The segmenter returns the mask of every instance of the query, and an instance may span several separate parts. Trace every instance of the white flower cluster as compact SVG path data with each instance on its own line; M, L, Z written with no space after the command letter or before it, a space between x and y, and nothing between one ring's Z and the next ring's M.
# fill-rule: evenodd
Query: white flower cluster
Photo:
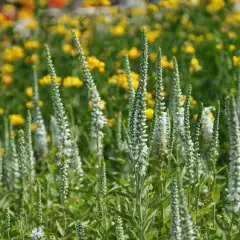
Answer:
M215 109L215 108L211 106L209 107L204 107L202 114L202 122L203 138L207 144L208 143L212 140L213 129L214 123L214 118L212 113Z
M38 240L43 239L44 235L44 232L42 228L40 227L38 228L34 228L31 233L30 238L32 240Z

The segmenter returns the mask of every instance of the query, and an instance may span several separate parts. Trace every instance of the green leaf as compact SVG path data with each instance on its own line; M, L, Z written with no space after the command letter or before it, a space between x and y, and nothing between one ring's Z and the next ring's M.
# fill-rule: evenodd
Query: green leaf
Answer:
M211 193L211 197L213 201L214 203L215 201L215 203L219 201L220 197L220 190L219 185L216 185L212 191Z
M65 233L64 231L57 220L56 219L56 223L58 231L62 237L66 234Z

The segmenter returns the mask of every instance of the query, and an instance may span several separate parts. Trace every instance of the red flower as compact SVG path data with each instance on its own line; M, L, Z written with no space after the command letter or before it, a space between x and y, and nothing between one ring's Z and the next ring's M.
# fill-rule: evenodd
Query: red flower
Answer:
M52 8L63 8L64 6L64 0L48 0L48 6Z

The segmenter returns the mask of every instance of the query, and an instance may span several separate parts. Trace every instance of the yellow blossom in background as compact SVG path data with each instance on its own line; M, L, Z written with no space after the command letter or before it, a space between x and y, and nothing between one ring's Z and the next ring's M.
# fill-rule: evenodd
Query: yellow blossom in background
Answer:
M138 59L139 58L141 54L139 49L135 47L133 47L128 51L128 55L130 59Z
M184 47L183 48L183 52L186 54L194 54L195 53L195 49L193 45L189 43L186 43Z
M33 108L33 102L32 101L28 101L27 103L26 101L26 107L29 109ZM44 104L43 101L39 100L38 102L38 106L41 107L43 107Z
M209 2L206 7L207 11L211 13L213 13L218 11L224 8L225 4L225 1L223 0L209 0Z
M11 84L13 80L11 75L3 75L2 78L2 82L7 85L10 85Z
M115 25L117 26L113 26L110 28L110 32L112 36L117 36L115 37L123 36L125 33L125 27L122 25Z
M32 123L31 126L31 130L34 132L37 128L37 124L36 123Z
M39 58L37 54L32 54L32 55L26 58L25 62L28 63L35 65L39 63Z
M8 48L4 50L3 54L3 58L4 60L9 62L16 61L24 57L24 52L22 48L18 46L15 46Z
M62 24L58 24L53 26L48 30L52 33L63 35L67 33L68 31L68 29Z
M3 108L0 108L0 115L3 115L5 111L4 110Z
M82 86L83 84L83 83L79 78L71 76L66 77L64 78L62 83L63 87L69 88L70 87L78 87L78 88Z
M13 114L11 115L10 116L10 121L13 126L23 125L25 122L25 120L21 115L17 114Z
M92 70L96 69L97 68L99 72L104 72L105 70L105 63L100 61L101 60L99 60L94 56L89 56L88 58L87 56L87 61L89 69Z
M240 58L237 56L233 56L232 59L233 66L239 66L239 64Z
M147 6L148 11L152 13L155 13L159 11L159 9L157 5L151 3L150 2Z
M149 53L149 58L151 62L155 62L157 59L157 53L156 52L153 52Z
M25 93L28 97L32 97L33 95L33 88L32 87L28 87L25 89Z
M237 39L238 38L238 34L236 32L230 31L231 32L227 32L229 33L227 34L230 39Z
M160 30L150 30L152 31L147 31L147 39L149 43L154 43L160 36Z
M51 80L50 75L47 75L45 76L39 80L39 84L42 85L50 85L51 84ZM56 79L56 83L60 84L61 82L61 78L57 76Z
M112 119L108 119L108 125L109 127L113 127L116 121L114 118L110 118Z
M33 18L34 17L34 13L33 10L25 7L21 8L20 8L17 13L17 18L21 20Z
M219 44L218 42L215 46L216 49L218 50L222 50L223 48L223 43L221 41Z
M162 56L161 59L161 65L163 69L170 68L168 69L173 69L173 62L172 61L168 61L168 60L167 56Z
M154 114L154 110L151 108L147 108L146 111L146 116L148 120L152 119Z
M198 116L198 114L194 114L193 117L194 120L197 120Z
M73 45L67 44L63 44L62 47L62 51L67 54L74 55L75 53L75 51L73 47L71 46Z
M232 44L230 44L228 48L230 52L234 52L232 51L236 50L236 46Z
M24 43L24 47L27 49L38 49L40 46L40 42L39 42L35 40L28 40Z
M108 0L83 0L81 4L82 4L83 7L91 7L106 6L110 6L111 4L112 3Z
M198 59L194 57L194 58L191 59L190 64L189 71L192 72L198 72L202 70L202 67L201 67Z
M4 74L12 73L14 70L14 66L10 64L3 64L1 68L1 72Z
M27 26L27 28L33 30L31 29L36 29L37 28L39 24L37 20L32 20L27 24L26 28Z

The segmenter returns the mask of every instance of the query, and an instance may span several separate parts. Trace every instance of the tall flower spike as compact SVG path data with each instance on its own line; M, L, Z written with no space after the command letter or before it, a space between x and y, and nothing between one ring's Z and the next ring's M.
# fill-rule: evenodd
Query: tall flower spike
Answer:
M178 185L176 180L172 180L174 181L171 184L171 196L170 200L171 210L171 240L181 240L183 239L182 236L181 219L180 214L180 205L179 192Z
M194 148L196 163L196 169L195 171L196 179L199 179L199 177L203 172L203 165L200 153L200 135L202 120L203 103L202 105L201 103L201 107L197 117L194 133L194 137L193 140L194 144Z
M20 174L19 169L19 155L18 157L16 146L14 137L13 132L13 128L10 122L9 133L9 158L11 163L12 173L12 180L14 188L15 190L18 187Z
M9 154L9 138L8 123L7 119L4 119L4 125L5 129L4 138L4 152L2 166L2 181L5 188L9 190L10 188L11 190L11 181L12 171L10 163Z
M116 135L117 147L120 151L122 150L124 146L123 147L122 132L122 114L120 111L117 118L117 130Z
M98 189L99 195L99 206L100 218L101 216L102 220L106 213L106 203L107 187L106 170L105 166L105 162L102 158L100 165L99 172L99 191Z
M129 112L128 127L128 131L130 131L130 127L129 125L131 117L131 113L134 100L135 95L135 91L133 87L132 77L131 75L131 71L128 55L126 55L125 58L125 73L127 77L128 86L128 90L129 106Z
M85 236L85 230L83 225L79 222L77 222L76 227L76 231L77 239L80 240L85 240L86 239Z
M22 181L28 173L27 170L28 165L26 161L27 157L26 146L24 135L23 129L18 131L18 135L19 157L19 161L20 177Z
M175 118L176 113L179 111L180 99L182 94L180 86L180 79L177 60L174 56L173 61L173 73L171 83L170 103L170 114Z
M124 240L125 238L124 234L123 225L122 218L118 215L117 214L115 222L116 228L116 239L119 240ZM118 205L117 208L117 209L120 213L121 210L120 205Z
M230 140L229 166L228 191L228 200L230 204L229 209L230 210L234 212L239 212L240 210L240 155L240 135L239 122L237 112L236 104L234 98L235 97L230 96L232 97L226 99L226 111L227 115L229 132Z
M1 151L0 156L0 186L2 186L2 182L3 170L3 154ZM3 148L2 147L2 143L0 140L0 152Z
M71 138L71 134L68 121L62 101L60 94L59 86L56 81L56 75L54 67L52 61L48 46L45 44L45 50L47 61L49 74L51 79L52 97L53 102L54 116L57 121L61 136L58 148L58 154L57 152L59 171L59 175L58 179L59 179L60 200L63 205L65 205L67 201L68 190L69 186L68 179L68 171L70 160L72 160L73 152L73 143Z
M35 132L35 150L37 154L38 160L39 161L41 161L41 158L45 157L48 152L47 139L47 133L42 114L41 110L39 106L39 95L37 78L37 74L36 67L34 67L33 90L33 103L34 107L33 110L33 121L36 125L37 126Z
M186 98L184 110L184 146L186 157L186 170L187 168L186 176L190 183L193 183L195 180L195 173L194 175L196 159L195 158L194 146L191 135L190 128L189 116L190 114L190 107L191 89L191 84L188 89L188 93Z
M168 115L166 111L166 109L163 91L163 79L162 75L161 56L161 50L159 47L159 52L157 66L157 76L156 87L155 108L155 113L153 127L153 144L155 147L156 153L161 156L166 155L168 151L169 131L170 126L169 125L169 120Z
M187 240L194 240L196 239L195 235L195 231L191 216L189 212L188 206L183 187L182 186L180 182L179 185L179 191L180 207L180 211L182 235L182 239Z
M104 135L103 133L103 129L106 124L106 120L102 110L102 107L100 103L100 96L91 73L88 67L85 57L83 53L83 50L79 40L75 32L73 30L72 33L74 44L77 50L77 54L83 73L84 81L88 90L88 97L92 104L91 119L91 129L90 136L91 148L92 152L96 153L100 156L104 155L103 154L103 139Z
M218 101L216 112L216 116L214 120L214 124L212 137L210 149L210 159L215 162L217 161L219 153L219 127L220 111L220 102Z
M240 122L240 62L238 65L238 74L237 78L238 82L238 88L237 103L237 108L238 118Z
M51 130L52 142L55 147L59 147L57 146L59 145L61 141L60 138L61 140L61 135L57 122L56 118L53 116L51 116L50 124L51 128Z
M147 82L148 60L148 46L146 34L145 29L142 34L142 51L140 63L140 79L138 88L136 92L132 108L131 117L129 127L130 125L130 130L129 135L131 143L131 147L130 148L134 151L132 155L133 155L134 161L136 165L134 168L139 171L142 176L144 176L146 172L148 164L147 159L149 150L147 144L147 135L146 130L147 132L146 115L146 92Z
M8 234L8 238L10 239L10 237L9 233L11 229L11 222L10 211L8 207L7 207L5 211L5 229Z
M27 148L26 149L28 165L28 169L29 173L30 181L33 182L35 173L35 163L34 154L32 146L32 139L31 126L32 120L30 111L28 111L26 127L25 132L25 140Z
M37 195L36 208L37 216L36 218L38 227L41 227L43 223L42 210L42 206L41 193L41 189L40 185L37 185Z
M73 164L72 164L74 169L73 169L76 174L77 174L79 178L78 182L79 181L81 182L83 179L84 172L83 171L82 164L82 160L80 156L77 142L77 139L73 140Z

